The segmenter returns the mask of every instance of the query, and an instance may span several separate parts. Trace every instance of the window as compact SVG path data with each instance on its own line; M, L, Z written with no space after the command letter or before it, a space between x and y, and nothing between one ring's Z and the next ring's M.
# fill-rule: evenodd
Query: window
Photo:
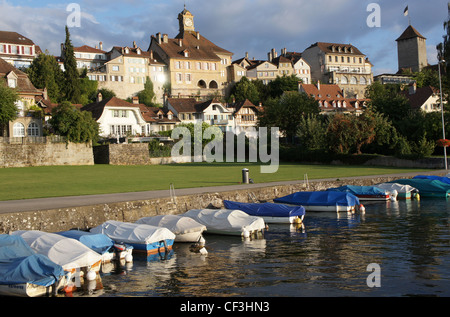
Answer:
M117 110L113 110L113 117L119 117L119 111Z
M17 84L17 83L16 79L12 78L11 78L9 79L8 80L8 86L11 88L16 88Z
M115 65L113 67L112 65L112 70L115 71L119 71L119 66Z
M23 124L19 123L15 123L13 127L13 137L25 137L25 129Z
M29 124L27 132L28 136L30 136L34 137L39 136L39 129L38 125L34 122L33 122Z

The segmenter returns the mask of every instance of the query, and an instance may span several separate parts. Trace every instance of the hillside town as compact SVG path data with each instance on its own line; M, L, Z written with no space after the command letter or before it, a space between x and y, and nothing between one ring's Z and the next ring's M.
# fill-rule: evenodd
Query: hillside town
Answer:
M126 47L116 46L106 49L101 41L94 47L86 45L73 47L66 26L66 42L61 44L61 54L46 60L49 54L31 39L13 31L0 31L0 76L6 85L17 92L16 115L1 123L0 135L14 143L15 138L41 137L64 133L56 128L55 117L63 102L69 102L79 112L89 112L98 126L96 140L132 140L140 142L163 137L177 125L203 123L220 128L224 132L247 133L260 126L279 126L283 136L289 136L289 128L276 123L289 121L275 118L285 110L273 106L275 98L281 105L284 96L294 93L308 97L305 102L312 100L317 107L310 114L330 116L336 114L360 117L370 110L378 109L396 129L400 137L408 133L400 129L400 119L412 111L419 111L425 115L435 116L441 112L441 97L437 78L443 68L428 63L426 38L410 24L395 40L398 50L398 72L374 76L371 58L353 44L317 42L303 49L268 48L267 59L258 60L249 56L235 57L233 53L216 45L196 28L194 15L185 8L178 15L179 33L173 37L160 32L150 35L150 47L140 47L135 41ZM75 99L61 87L55 88L58 76L67 80L72 59L75 63L83 96ZM394 86L401 103L409 108L400 112L398 104L384 109L381 90L391 94ZM301 139L311 138L307 131L294 131L292 137ZM436 142L438 137L428 131L428 142ZM305 127L297 117L294 128ZM423 133L410 142L420 142ZM385 95L386 99L392 100L392 95ZM355 145L359 153L361 145ZM291 112L285 116L295 117Z

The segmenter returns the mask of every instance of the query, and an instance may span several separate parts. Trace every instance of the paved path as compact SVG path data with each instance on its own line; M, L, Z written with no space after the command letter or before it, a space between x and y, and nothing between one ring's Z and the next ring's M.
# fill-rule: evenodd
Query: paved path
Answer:
M123 193L96 195L76 196L47 198L20 200L4 201L0 201L0 213L7 213L44 210L85 206L118 202L135 201L159 198L170 197L170 190L160 190L158 191L151 191ZM255 184L246 184L223 186L180 189L175 189L176 196L182 196L194 194L211 193L256 188L304 183L304 180L289 181ZM379 175L374 175L354 177L348 177L340 178L341 180L350 179L364 179L382 177L389 177L404 178L416 176L419 173L414 173L393 174ZM446 175L446 170L437 170L430 172L419 172L423 175ZM324 179L309 180L310 183L324 181L335 181L336 178Z

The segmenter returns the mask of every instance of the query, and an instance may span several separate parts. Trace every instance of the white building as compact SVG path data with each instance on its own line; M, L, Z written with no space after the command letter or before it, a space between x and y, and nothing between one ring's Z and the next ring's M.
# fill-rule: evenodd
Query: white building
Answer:
M25 67L29 67L34 59L41 53L41 49L35 45L33 41L16 32L0 31L0 57L17 68Z

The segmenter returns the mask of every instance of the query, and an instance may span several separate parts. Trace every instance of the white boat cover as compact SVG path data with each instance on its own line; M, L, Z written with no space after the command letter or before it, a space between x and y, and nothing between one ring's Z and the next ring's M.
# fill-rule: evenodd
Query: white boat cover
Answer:
M383 183L375 185L374 186L387 191L391 192L395 190L399 193L406 193L414 191L417 191L417 189L409 185L405 185L397 183Z
M38 254L42 254L46 256L55 263L62 266L64 270L76 269L77 268L89 267L102 260L101 255L86 246L79 241L56 234L33 230L28 231L15 231L10 234L21 236L26 243Z
M223 209L192 209L182 215L189 217L206 226L208 231L212 232L217 231L235 233L243 233L246 231L251 232L265 229L265 223L262 217L255 216L251 216L244 212L239 210Z
M178 215L157 215L159 216L148 217L144 217L135 222L138 224L145 224L154 226L159 227L163 227L168 229L176 235L194 232L202 232L206 230L206 226L200 223L189 217L185 217Z
M103 223L103 224L91 229L90 232L104 234L116 242L130 243L145 244L149 244L165 240L174 240L176 235L166 228L158 227L145 224L140 224L124 222L110 220Z

